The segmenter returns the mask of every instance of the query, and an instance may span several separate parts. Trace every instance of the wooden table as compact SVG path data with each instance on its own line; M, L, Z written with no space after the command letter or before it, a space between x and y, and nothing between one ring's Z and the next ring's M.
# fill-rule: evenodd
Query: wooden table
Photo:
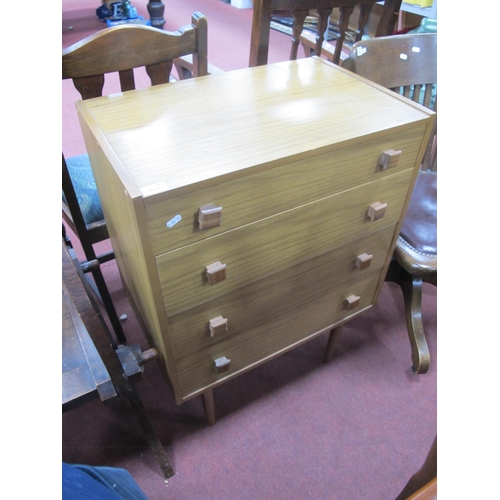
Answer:
M77 103L81 124L118 264L127 293L144 322L149 339L158 350L165 374L179 403L203 394L209 422L215 421L212 388L333 328L331 347L344 323L375 304L388 266L434 118L434 113L320 58L313 57L202 77Z

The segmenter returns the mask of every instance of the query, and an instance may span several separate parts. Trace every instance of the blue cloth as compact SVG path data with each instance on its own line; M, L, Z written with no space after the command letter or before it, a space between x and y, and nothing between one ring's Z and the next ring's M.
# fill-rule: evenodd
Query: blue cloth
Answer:
M86 224L90 224L104 219L100 200L88 155L84 154L65 159L67 167L76 194L82 215ZM63 192L63 200L66 201Z
M120 468L82 465L78 464L73 465L62 462L62 500L147 500L147 498L128 471Z

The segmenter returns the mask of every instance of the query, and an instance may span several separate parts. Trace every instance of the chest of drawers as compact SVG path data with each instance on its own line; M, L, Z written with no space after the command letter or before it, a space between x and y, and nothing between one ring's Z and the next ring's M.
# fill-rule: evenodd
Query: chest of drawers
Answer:
M143 321L150 340L159 351L164 369L178 404L202 393L210 406L212 388L352 318L375 303L389 263L434 116L431 112L319 58L307 58L200 78L79 102L77 107L116 258L127 293Z

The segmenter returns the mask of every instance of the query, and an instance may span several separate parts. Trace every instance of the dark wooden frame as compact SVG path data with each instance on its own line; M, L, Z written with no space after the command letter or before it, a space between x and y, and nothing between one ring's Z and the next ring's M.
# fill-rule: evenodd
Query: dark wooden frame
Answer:
M136 414L139 423L152 450L165 478L170 478L175 474L163 447L156 433L145 408L132 380L142 378L142 366L146 361L157 358L157 352L153 349L142 352L139 346L122 347L117 352L110 341L111 335L103 318L78 260L67 239L63 239L62 248L62 274L63 312L62 321L63 343L63 413L98 397L106 404L118 398L127 398ZM71 381L70 387L65 387L65 380ZM67 379L64 376L65 370L69 370Z
M314 51L314 55L320 55L328 18L334 8L340 8L341 16L340 28L341 36L337 42L332 62L339 64L341 50L349 20L355 6L361 6L360 22L358 26L356 41L360 40L368 20L369 13L377 0L254 0L249 67L267 64L269 47L270 29L271 16L273 11L284 10L291 11L295 21L293 29L290 59L295 59L305 18L311 9L317 9L319 18L318 27L318 34ZM382 15L377 28L376 36L390 35L394 32L400 7L402 0L385 0Z

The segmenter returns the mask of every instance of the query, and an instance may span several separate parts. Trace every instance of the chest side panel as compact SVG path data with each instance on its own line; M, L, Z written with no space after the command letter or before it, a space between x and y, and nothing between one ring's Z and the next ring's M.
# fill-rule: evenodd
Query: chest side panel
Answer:
M167 371L169 380L175 388L177 384L176 366L168 362L172 357L167 324L157 277L156 266L151 250L151 246L147 229L143 200L139 197L131 198L112 164L96 139L94 131L81 119L86 146L90 159L115 257L125 288L143 322L150 340L157 349Z

